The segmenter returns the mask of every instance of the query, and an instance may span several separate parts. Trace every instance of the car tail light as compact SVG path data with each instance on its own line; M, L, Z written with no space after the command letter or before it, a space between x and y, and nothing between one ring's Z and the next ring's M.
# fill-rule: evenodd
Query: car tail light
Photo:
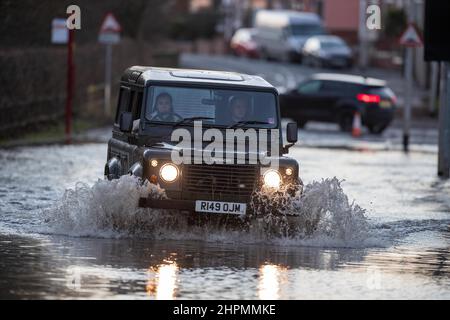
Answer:
M358 94L357 97L358 100L365 103L379 103L381 99L379 95L371 94Z

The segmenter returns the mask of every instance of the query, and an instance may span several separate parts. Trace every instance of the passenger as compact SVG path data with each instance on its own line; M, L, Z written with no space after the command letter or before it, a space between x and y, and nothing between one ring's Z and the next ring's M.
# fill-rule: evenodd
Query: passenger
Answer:
M183 118L174 112L173 108L172 99L171 95L165 92L157 95L154 111L151 116L151 120L157 121L168 122L176 122L182 120Z

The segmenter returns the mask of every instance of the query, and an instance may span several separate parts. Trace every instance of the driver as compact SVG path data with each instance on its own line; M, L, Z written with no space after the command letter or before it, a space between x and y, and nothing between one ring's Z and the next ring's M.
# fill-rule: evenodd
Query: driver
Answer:
M157 96L155 106L155 110L151 116L151 120L167 122L176 122L182 120L183 118L174 112L172 102L172 98L169 93L163 92Z
M231 122L236 123L247 120L247 115L249 107L249 102L247 98L242 96L236 96L231 99L230 103L231 115Z

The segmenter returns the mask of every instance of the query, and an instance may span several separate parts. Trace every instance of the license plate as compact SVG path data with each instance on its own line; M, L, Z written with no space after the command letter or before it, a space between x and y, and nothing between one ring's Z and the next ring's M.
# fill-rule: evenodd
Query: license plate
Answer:
M195 212L209 213L230 214L242 215L246 213L246 204L240 203L223 202L211 201L207 201L197 200L195 204Z
M380 107L383 108L390 108L392 105L390 101L380 101Z

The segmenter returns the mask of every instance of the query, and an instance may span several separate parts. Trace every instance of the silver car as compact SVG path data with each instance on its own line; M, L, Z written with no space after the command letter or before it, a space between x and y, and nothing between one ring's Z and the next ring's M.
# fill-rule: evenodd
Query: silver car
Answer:
M330 35L321 35L309 38L306 42L303 48L303 61L305 65L316 67L326 67L349 68L353 65L353 54L351 48L346 44L344 40L339 37Z

